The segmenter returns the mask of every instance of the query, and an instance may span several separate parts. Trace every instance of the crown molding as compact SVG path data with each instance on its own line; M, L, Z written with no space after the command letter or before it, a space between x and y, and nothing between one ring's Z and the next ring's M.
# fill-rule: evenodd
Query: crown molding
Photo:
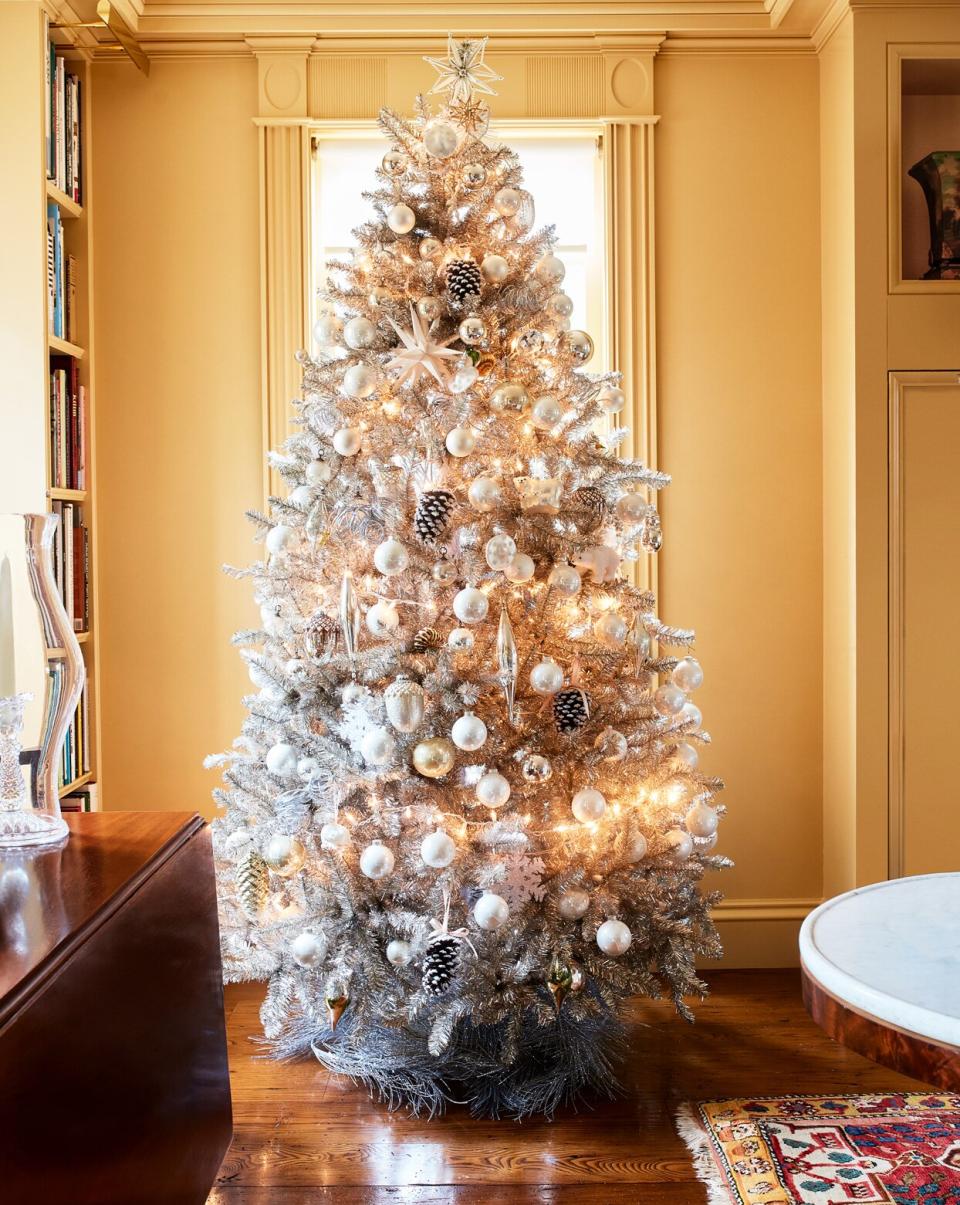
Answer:
M686 56L727 57L754 57L767 55L781 57L815 56L816 50L810 38L801 36L793 37L718 37L709 38L685 37L668 37L661 47L660 56L671 57Z

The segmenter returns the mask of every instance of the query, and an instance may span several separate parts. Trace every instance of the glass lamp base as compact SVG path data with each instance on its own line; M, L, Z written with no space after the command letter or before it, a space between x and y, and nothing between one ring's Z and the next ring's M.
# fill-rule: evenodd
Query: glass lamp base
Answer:
M28 847L56 843L66 838L69 833L68 826L61 816L55 816L48 813L32 809L18 809L7 811L0 811L0 849Z

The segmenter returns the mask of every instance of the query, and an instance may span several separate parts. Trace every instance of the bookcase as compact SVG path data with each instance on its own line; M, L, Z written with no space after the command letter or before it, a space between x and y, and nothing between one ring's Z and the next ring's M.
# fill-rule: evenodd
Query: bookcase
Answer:
M100 762L98 682L96 448L96 403L93 372L94 364L92 226L92 186L90 120L93 98L93 72L89 52L72 40L71 31L55 28L57 15L51 7L43 17L46 46L44 78L43 214L39 215L45 229L47 314L44 350L47 385L46 398L37 400L46 407L46 493L49 509L61 517L55 556L57 579L86 663L86 686L60 759L61 803L65 810L96 810L99 806L97 781ZM57 649L48 651L52 672L56 672Z

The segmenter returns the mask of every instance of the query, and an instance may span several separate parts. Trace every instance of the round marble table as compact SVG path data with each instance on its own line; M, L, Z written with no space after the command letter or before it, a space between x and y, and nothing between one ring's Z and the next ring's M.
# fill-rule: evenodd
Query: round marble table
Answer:
M945 1089L960 1089L960 872L902 878L870 885L826 901L807 917L799 933L804 1002L815 1021L837 1041L880 1063Z

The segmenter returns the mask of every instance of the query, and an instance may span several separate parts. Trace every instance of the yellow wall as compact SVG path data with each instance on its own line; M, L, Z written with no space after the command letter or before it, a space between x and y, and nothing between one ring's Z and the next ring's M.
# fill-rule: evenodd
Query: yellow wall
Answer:
M668 622L695 626L707 680L701 694L706 726L716 742L702 764L726 778L729 813L720 846L739 864L718 883L734 898L801 902L819 896L821 881L821 541L818 122L818 73L815 59L676 55L657 59L656 225L660 464L675 477L663 498L664 548L660 555L661 613ZM777 926L782 904L765 909Z
M250 117L256 106L256 68L253 60L155 62L148 80L126 64L98 66L94 135L97 192L98 486L99 491L103 796L107 808L196 808L211 815L210 792L217 778L200 765L205 754L227 747L239 731L247 677L228 636L255 618L248 588L221 575L221 563L246 564L254 552L243 510L259 501L262 477L260 448L257 139Z

